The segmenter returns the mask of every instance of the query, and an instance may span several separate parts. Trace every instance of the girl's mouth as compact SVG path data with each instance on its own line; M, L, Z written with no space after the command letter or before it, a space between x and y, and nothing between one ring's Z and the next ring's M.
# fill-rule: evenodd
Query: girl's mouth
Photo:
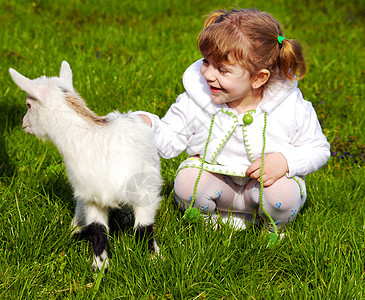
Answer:
M224 91L224 89L211 86L210 85L210 90L212 94L217 94L221 91Z

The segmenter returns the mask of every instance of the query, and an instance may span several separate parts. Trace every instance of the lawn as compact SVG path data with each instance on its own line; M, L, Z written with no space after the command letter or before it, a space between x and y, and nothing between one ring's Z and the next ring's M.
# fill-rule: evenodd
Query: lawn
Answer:
M0 102L0 299L117 299L121 298L146 299L365 299L365 204L364 171L365 159L364 110L365 96L365 3L357 0L320 1L266 0L250 1L199 0L111 1L0 0L1 45ZM113 111L146 110L162 117L178 95L184 91L181 80L184 70L201 55L196 46L196 36L202 28L204 16L214 9L252 7L270 12L283 25L285 37L298 39L303 45L308 66L307 76L299 83L304 97L312 102L331 146L332 157L325 167L306 177L308 196L306 203L281 242L267 249L263 230L252 226L241 232L224 225L216 229L202 222L192 225L183 224L173 198L173 183L177 166L187 156L183 154L171 160L161 160L164 183L162 193L163 198L156 222L156 231L162 257L151 257L134 240L131 226L110 234L110 270L106 275L97 277L91 270L92 249L86 240L76 241L71 239L69 226L73 217L74 203L62 159L55 147L23 132L21 126L22 118L26 110L25 95L12 81L8 71L10 67L31 78L58 75L62 60L67 60L73 70L74 87L83 96L90 108L100 115Z

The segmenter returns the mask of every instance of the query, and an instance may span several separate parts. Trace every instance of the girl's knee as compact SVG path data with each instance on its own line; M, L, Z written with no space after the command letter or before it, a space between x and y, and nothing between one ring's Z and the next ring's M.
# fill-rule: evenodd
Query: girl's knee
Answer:
M198 174L198 170L194 168L187 168L189 169L184 169L179 172L175 179L174 185L174 189L175 197L176 201L182 206L188 207L189 206L192 199L193 191L194 191L194 187Z
M302 194L302 190L297 181L284 177L271 186L265 189L263 195L263 206L264 208L278 224L278 227L280 227L291 222L296 216L299 211L305 200Z
M175 180L174 189L175 196L175 200L181 209L186 210L190 205L193 199L194 195L194 190L197 179L199 174L199 170L195 168L188 168L180 171ZM203 212L212 212L216 209L216 205L214 201L209 196L209 190L206 183L209 182L203 178L210 175L204 171L198 183L198 188L196 192L196 196L195 201L193 207L198 208Z
M300 206L302 201L301 200L301 192L298 183L295 181L286 177L284 177L275 182L271 187L265 188L263 193L264 199L267 204L272 206L278 209L288 209L292 207Z

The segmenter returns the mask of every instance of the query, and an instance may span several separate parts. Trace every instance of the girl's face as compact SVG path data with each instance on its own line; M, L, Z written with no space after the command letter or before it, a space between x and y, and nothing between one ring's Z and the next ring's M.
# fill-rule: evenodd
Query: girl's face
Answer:
M252 105L254 100L253 95L253 90L249 72L238 64L230 64L218 66L214 62L204 58L203 63L200 70L208 85L209 85L212 101L217 104L222 104L226 103L230 108L235 108Z

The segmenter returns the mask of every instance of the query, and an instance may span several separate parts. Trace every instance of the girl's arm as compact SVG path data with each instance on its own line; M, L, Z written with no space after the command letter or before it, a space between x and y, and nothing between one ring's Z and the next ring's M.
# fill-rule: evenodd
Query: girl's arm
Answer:
M297 102L295 118L296 124L295 132L292 137L290 144L283 148L280 152L265 154L263 174L263 182L265 187L272 185L275 181L284 176L293 177L297 175L306 175L315 171L324 166L330 157L330 146L326 138L323 133L315 111L309 101ZM259 179L262 160L259 158L246 170L246 175L254 179Z
M190 105L192 102L187 93L179 95L176 102L169 109L165 116L161 119L156 115L146 112L134 112L139 114L143 121L153 129L157 148L161 157L169 159L175 157L187 148L188 140L192 133L191 133L189 117L191 117L191 113L189 113Z
M282 151L282 153L285 157L288 163L289 170L288 177L292 177L296 175L306 175L316 171L327 163L330 157L330 145L323 133L315 111L310 102L306 101L298 105L296 111L296 131L288 148Z

